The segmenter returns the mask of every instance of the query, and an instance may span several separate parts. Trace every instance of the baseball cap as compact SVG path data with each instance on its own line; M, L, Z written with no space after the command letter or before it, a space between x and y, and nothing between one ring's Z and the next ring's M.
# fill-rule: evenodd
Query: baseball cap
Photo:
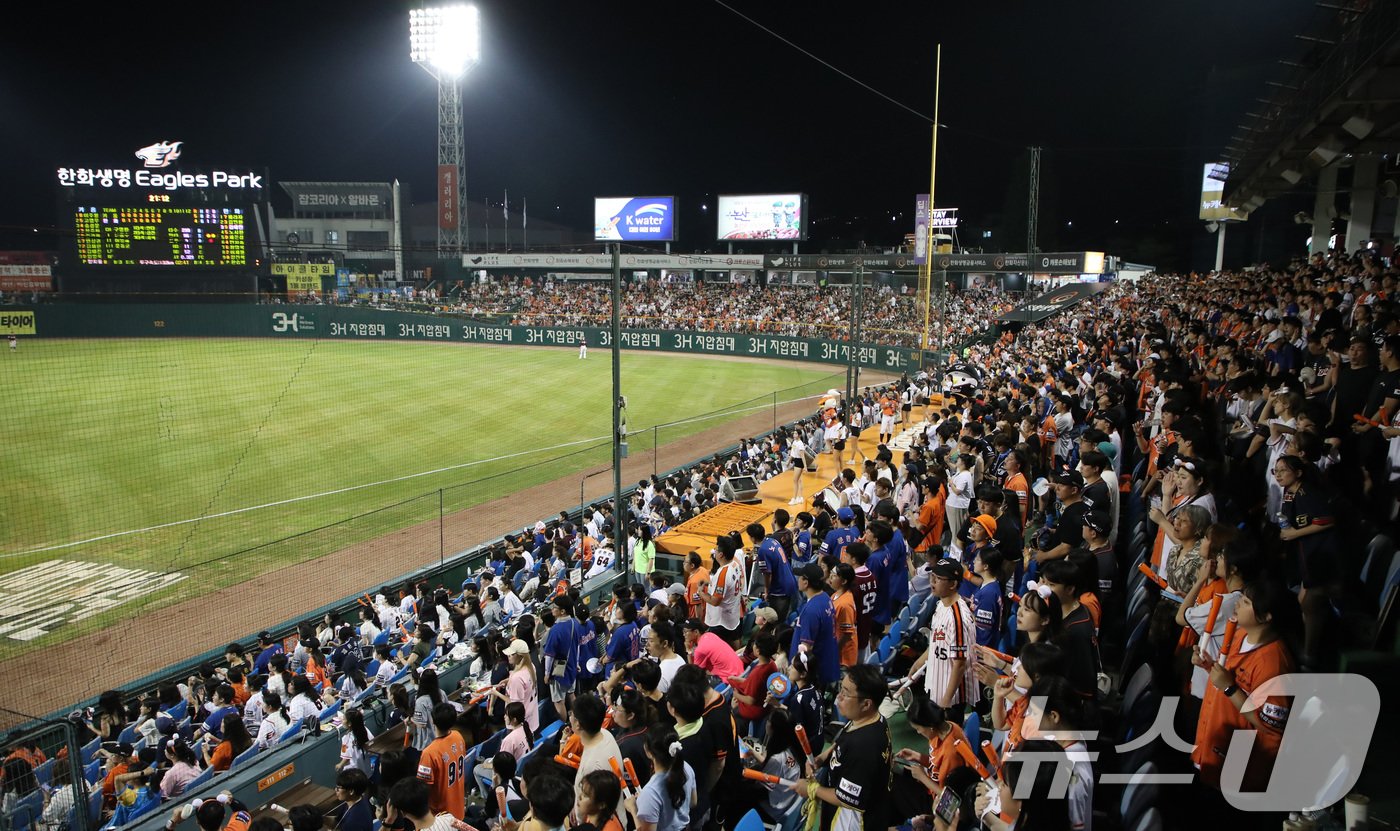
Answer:
M985 514L974 516L972 520L980 525L989 537L995 537L997 530L997 524L995 519L989 515Z
M939 560L931 566L931 575L945 579L961 581L964 571L964 567L959 563L951 559L945 558Z
M1106 534L1110 523L1108 516L1101 512L1092 511L1085 514L1083 521L1083 526L1100 534Z
M690 618L682 622L681 628L685 630L691 630L701 632L706 631L704 624L698 619L694 618Z
M1118 451L1115 445L1108 441L1098 442L1097 449L1112 461L1116 459Z
M778 613L773 607L767 606L758 607L754 612L755 618L765 620L770 624L778 621Z
M519 639L513 639L509 645L503 650L503 654L508 656L522 654L528 654L529 648L523 640Z
M680 583L672 583L667 590L668 594L684 596L686 593L686 589L684 585Z
M808 563L795 571L796 576L802 577L806 579L810 585L825 589L825 583L824 574L820 565L813 563Z
M849 507L841 507L837 512L838 519L842 521L852 521L855 517L854 511Z
M1051 480L1053 484L1069 486L1082 489L1084 485L1082 474L1075 470L1069 470L1054 475Z

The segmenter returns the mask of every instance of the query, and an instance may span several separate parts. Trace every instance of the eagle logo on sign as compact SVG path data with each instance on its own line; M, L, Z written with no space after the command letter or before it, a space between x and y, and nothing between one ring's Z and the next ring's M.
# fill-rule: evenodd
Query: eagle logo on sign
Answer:
M134 155L141 160L146 168L165 168L171 163L180 159L182 141L172 142L164 140L139 149Z

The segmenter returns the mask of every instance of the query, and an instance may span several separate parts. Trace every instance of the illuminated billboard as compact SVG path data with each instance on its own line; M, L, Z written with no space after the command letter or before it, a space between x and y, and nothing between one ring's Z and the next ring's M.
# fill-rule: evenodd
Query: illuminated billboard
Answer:
M791 193L787 194L724 195L718 197L717 240L805 240L807 236L807 198L805 194Z
M623 197L595 198L595 241L622 241L667 242L675 241L675 199L669 196L654 196L650 197Z
M1226 206L1223 201L1225 185L1230 173L1230 164L1226 162L1206 163L1204 170L1199 216L1200 220L1247 220L1247 214L1237 209Z

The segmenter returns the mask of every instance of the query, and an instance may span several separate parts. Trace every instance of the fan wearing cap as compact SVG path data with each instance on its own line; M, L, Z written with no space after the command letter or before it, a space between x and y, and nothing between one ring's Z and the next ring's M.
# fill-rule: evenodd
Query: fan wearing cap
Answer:
M849 507L841 507L836 512L839 525L828 532L820 548L819 553L822 558L828 555L839 559L842 551L849 543L857 541L860 537L860 532L855 523L855 512Z
M925 688L930 698L944 710L960 711L961 706L974 702L977 697L977 684L973 671L975 636L975 622L970 606L959 594L964 568L957 561L944 558L931 567L931 591L936 601L930 626L929 647L912 665L909 672L911 677L921 669L925 669Z
M1083 518L1089 509L1081 496L1084 483L1082 475L1077 471L1067 471L1055 475L1052 480L1056 498L1061 504L1060 516L1054 527L1044 548L1035 551L1033 559L1042 564L1050 560L1062 558L1073 548L1081 545L1083 540Z
M979 553L990 550L999 550L999 542L997 538L998 528L995 518L985 513L974 516L970 519L967 526L968 534L968 544L962 549L961 563L966 570L964 576L970 573L975 559ZM970 599L976 588L970 581L964 580L958 592L965 598Z
M799 652L807 654L819 687L831 684L839 679L839 653L835 630L835 608L827 591L821 566L814 563L800 568L797 577L798 586L807 599L801 609L793 632L789 655L796 656Z

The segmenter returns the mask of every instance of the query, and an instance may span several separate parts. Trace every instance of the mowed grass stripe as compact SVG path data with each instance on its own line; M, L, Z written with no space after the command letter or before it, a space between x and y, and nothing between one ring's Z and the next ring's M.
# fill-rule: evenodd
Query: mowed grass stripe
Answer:
M5 515L0 548L8 553L341 488L609 433L610 368L604 352L580 362L572 350L515 350L457 345L212 339L193 340L32 341L0 364L10 415L8 463L18 475L0 478L0 504ZM633 429L705 413L781 389L829 377L819 369L627 352L622 363ZM538 459L527 458L467 468L250 515L274 538L407 497L522 466ZM99 559L146 554L150 565L202 560L220 537L216 520L201 524L198 555L150 549L149 540L104 542ZM673 439L723 423L709 420L663 431ZM567 473L568 462L537 477L544 481ZM13 570L30 558L0 560L0 571ZM93 555L79 548L47 556ZM247 518L231 524L247 534Z

